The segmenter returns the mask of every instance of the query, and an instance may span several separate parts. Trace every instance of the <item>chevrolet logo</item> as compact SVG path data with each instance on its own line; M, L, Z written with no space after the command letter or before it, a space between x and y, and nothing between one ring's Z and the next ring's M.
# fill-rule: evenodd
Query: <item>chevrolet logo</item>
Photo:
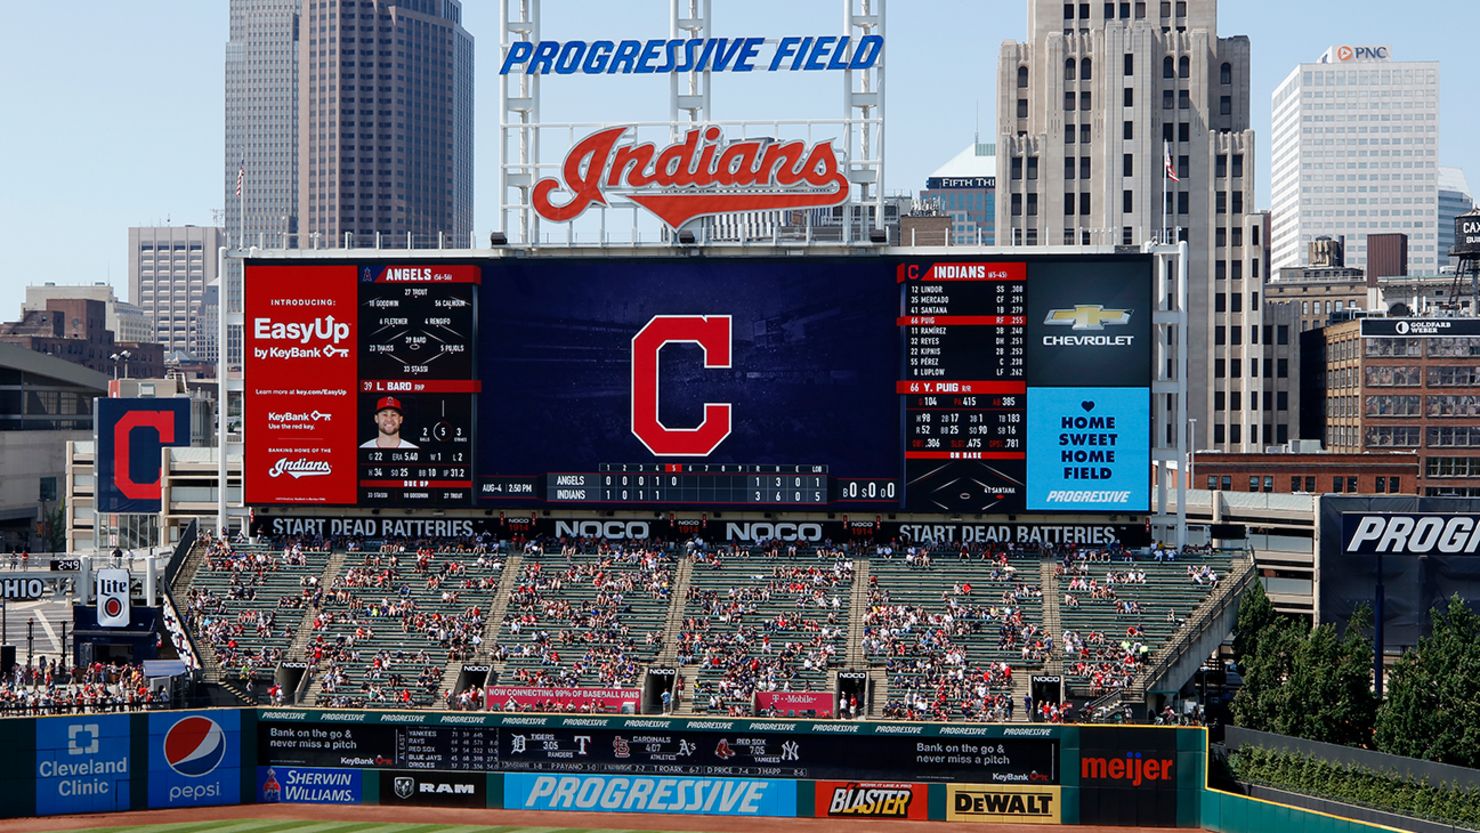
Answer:
M1051 310L1043 323L1047 325L1071 326L1075 330L1101 330L1106 326L1116 326L1128 324L1133 311L1124 309L1106 309L1100 305L1078 305L1071 309L1059 309Z

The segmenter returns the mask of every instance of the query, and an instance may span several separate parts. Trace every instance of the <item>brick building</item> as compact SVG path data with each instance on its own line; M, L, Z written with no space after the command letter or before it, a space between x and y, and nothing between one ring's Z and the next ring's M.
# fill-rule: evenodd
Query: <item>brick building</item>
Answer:
M1225 491L1284 493L1416 494L1419 487L1419 457L1414 451L1393 451L1386 453L1299 453L1247 454L1215 452L1200 452L1196 458L1194 487Z
M1314 391L1324 391L1323 404L1307 402L1307 406L1324 408L1325 443L1331 451L1341 453L1415 451L1419 465L1418 494L1429 496L1480 496L1480 318L1369 318L1333 324L1324 329Z
M0 343L10 344L65 360L104 374L154 378L163 377L165 372L163 347L158 343L119 341L107 327L107 307L103 301L81 298L47 299L45 309L26 311L19 322L0 323Z

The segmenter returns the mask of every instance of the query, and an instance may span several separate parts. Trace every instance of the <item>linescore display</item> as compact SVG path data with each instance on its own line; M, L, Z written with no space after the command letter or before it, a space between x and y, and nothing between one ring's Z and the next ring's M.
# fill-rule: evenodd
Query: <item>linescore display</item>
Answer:
M1142 254L952 259L861 257L769 258L510 258L466 263L249 260L246 287L246 503L256 505L508 508L765 508L992 514L1026 512L1145 512L1149 498L1152 261Z

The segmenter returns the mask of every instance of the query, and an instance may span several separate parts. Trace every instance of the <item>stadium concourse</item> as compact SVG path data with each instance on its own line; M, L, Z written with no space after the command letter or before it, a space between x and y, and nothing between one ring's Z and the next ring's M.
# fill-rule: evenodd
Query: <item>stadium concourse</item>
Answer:
M608 713L622 707L584 692L635 690L650 668L675 669L661 707L676 714L977 721L1026 720L1079 721L1083 705L1131 685L1235 567L1237 555L1220 551L1101 548L801 543L712 544L702 540L497 539L483 535L453 541L273 540L200 539L174 580L174 597L208 679L222 682L248 703L367 708L413 707ZM1029 698L1029 678L1036 675L1063 679L1064 699ZM484 684L560 695L489 702ZM839 672L869 679L871 696L837 695ZM488 671L469 684L463 666ZM303 669L287 685L280 668Z

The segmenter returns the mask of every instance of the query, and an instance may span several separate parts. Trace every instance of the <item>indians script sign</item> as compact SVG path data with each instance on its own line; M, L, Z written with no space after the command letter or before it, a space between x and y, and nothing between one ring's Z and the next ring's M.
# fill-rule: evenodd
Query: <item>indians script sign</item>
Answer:
M646 209L674 229L699 216L739 212L828 207L846 202L850 186L831 140L812 143L755 138L726 141L719 126L688 129L681 141L660 149L652 142L622 142L632 126L617 126L601 130L576 143L564 160L560 176L541 179L535 185L531 201L536 212L548 221L563 222L576 218L594 204L607 206L611 196L620 196Z

